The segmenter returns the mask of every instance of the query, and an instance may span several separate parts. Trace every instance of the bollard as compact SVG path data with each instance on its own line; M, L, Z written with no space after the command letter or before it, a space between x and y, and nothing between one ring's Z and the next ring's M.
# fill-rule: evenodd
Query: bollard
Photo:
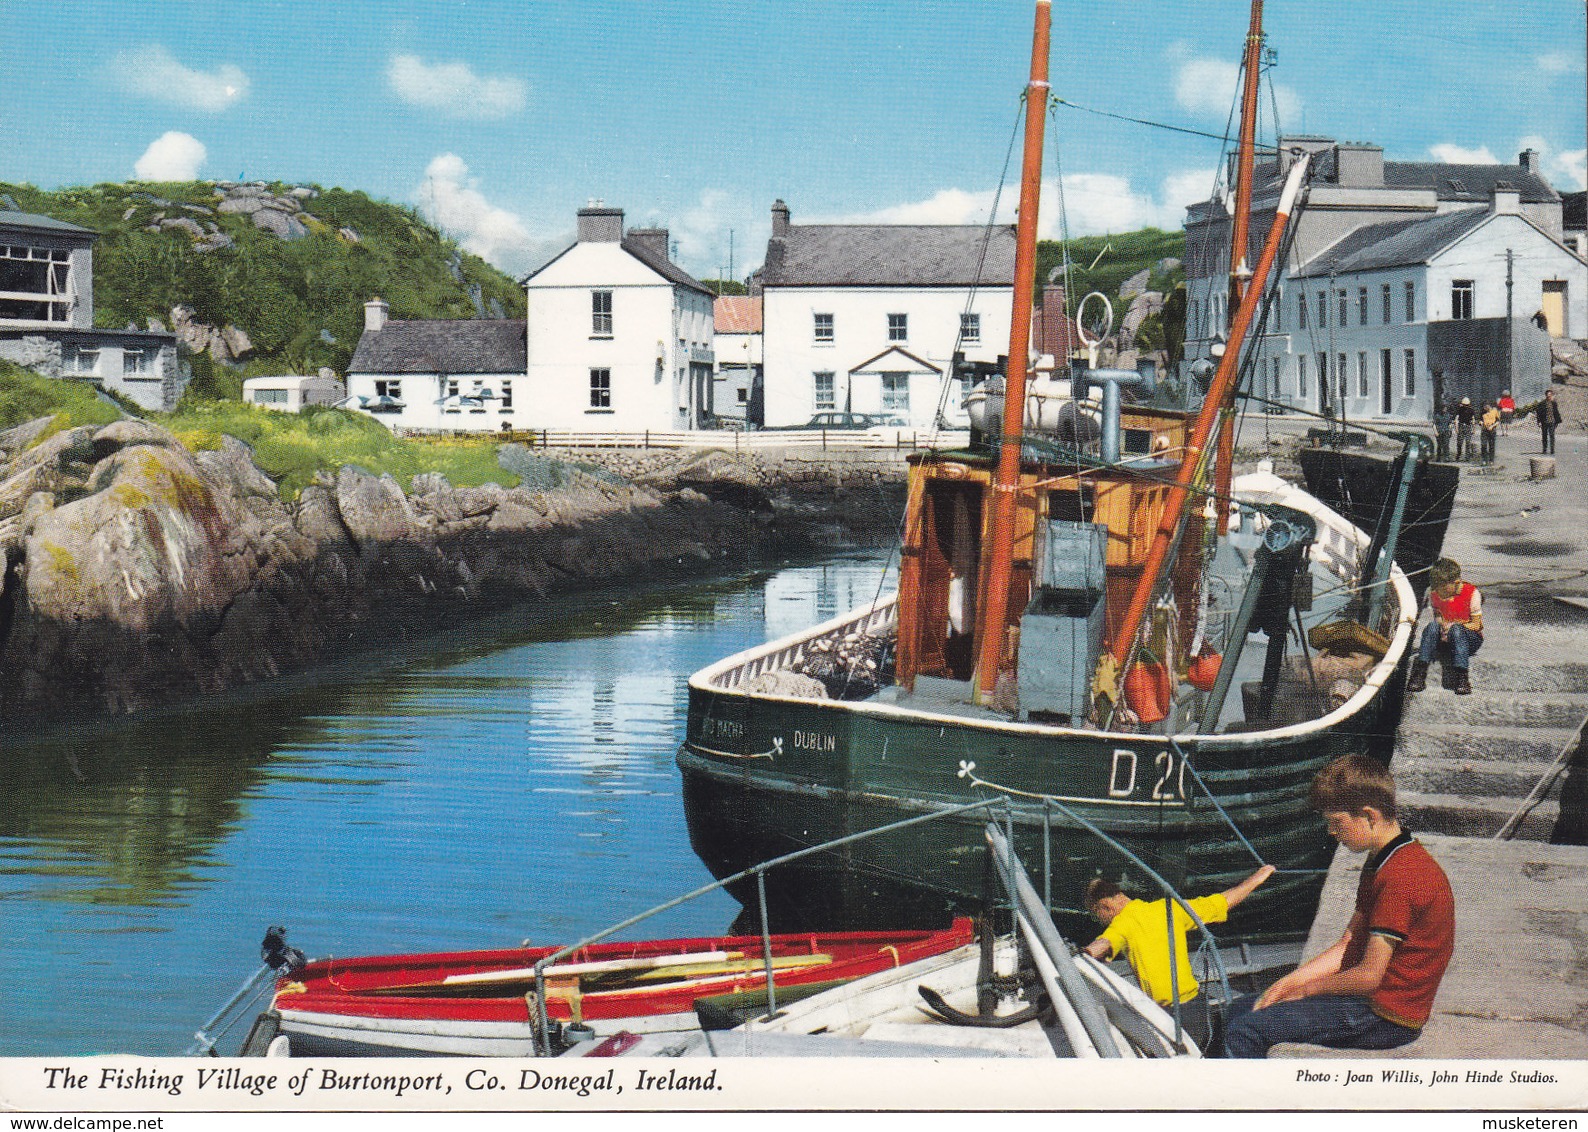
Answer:
M1554 457L1548 456L1530 457L1530 480L1539 480L1555 478L1556 472L1556 461Z

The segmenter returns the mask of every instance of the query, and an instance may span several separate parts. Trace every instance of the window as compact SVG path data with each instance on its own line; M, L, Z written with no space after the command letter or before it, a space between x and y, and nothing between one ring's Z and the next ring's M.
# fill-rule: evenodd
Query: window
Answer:
M98 373L99 361L99 349L79 346L66 346L63 350L63 370L68 374L92 375Z
M891 342L903 342L908 340L907 319L906 313L887 314L887 340Z
M1339 327L1343 328L1348 325L1348 303L1347 292L1343 289L1339 289L1337 293L1338 323Z
M1327 410L1330 404L1330 390L1328 364L1328 354L1320 352L1316 355L1317 373L1319 388L1319 404L1322 409Z
M1308 329L1308 307L1307 298L1304 293L1298 293L1297 297L1298 303L1298 329L1304 330Z
M1306 398L1309 392L1308 369L1308 358L1304 355L1297 355L1297 392L1298 398ZM1305 303L1302 308L1305 309Z
M13 245L0 245L0 291L17 293L0 300L0 320L65 323L69 321L72 292L70 284L70 253L66 250Z
M1269 398L1276 402L1282 397L1282 358L1276 355L1272 360L1272 367ZM1277 406L1270 406L1271 410Z
M123 374L130 376L149 376L152 372L152 360L149 351L138 349L124 349L123 354Z
M1368 356L1365 351L1358 354L1358 397L1365 398L1369 397L1369 379Z
M455 398L459 396L459 383L457 378L447 378L445 382L445 390L444 395L449 398Z
M511 379L503 378L500 385L499 407L501 411L510 411L513 407L513 389Z
M388 397L394 400L400 400L402 395L401 381L396 379L376 380L375 385L375 394L377 398Z
M1381 322L1386 325L1392 321L1392 288L1388 283L1381 285Z
M740 386L736 391L737 402L742 405L747 403L748 397L748 390Z
M980 329L980 317L978 313L962 313L960 317L960 338L962 343L969 344L979 344L981 340Z
M590 409L611 409L611 373L609 368L591 368L589 372L590 402Z
M830 313L813 313L813 334L815 342L821 344L831 344L834 340L834 315Z
M1327 292L1321 291L1317 293L1316 312L1317 316L1316 323L1320 330L1328 326Z
M1415 320L1416 296L1416 286L1414 281L1406 281L1404 285L1404 321L1409 323Z
M1368 297L1368 290L1365 286L1358 289L1358 317L1359 325L1365 326L1368 325L1368 310L1369 306Z
M609 337L613 336L612 301L613 293L609 290L600 290L591 292L592 302L592 337Z
M288 391L284 389L255 389L253 393L253 401L258 404L288 404Z
M1451 319L1456 320L1469 320L1473 318L1473 306L1474 284L1472 280L1453 280L1451 298Z
M1381 349L1380 366L1381 409L1386 414L1391 413L1393 406L1393 351L1388 348Z
M905 372L883 372L882 377L882 406L884 410L908 411L909 407L909 374Z
M835 374L831 371L821 371L813 374L814 396L814 408L818 410L835 408Z
M1416 393L1416 355L1414 349L1408 348L1403 351L1403 396L1414 397Z

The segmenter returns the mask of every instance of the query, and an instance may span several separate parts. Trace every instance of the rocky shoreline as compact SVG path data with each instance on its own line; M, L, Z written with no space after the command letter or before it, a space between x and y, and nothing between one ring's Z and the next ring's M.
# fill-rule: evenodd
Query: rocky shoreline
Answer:
M163 708L311 668L339 657L398 644L520 603L594 587L746 566L772 557L842 544L892 544L903 505L905 463L900 453L669 453L596 450L550 453L506 445L500 462L521 479L519 486L454 487L438 474L415 476L411 488L348 465L285 502L243 443L227 437L218 451L189 452L169 432L135 419L48 433L43 419L0 434L0 715L12 735L71 719L120 716Z

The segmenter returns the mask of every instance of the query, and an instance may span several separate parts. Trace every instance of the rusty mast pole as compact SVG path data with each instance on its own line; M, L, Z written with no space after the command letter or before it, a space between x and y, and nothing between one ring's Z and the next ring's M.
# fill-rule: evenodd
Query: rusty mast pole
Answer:
M1034 287L1037 227L1045 121L1049 91L1048 79L1051 0L1037 0L1029 82L1026 95L1026 115L1008 359L1005 386L1002 442L994 480L990 537L984 581L976 680L980 700L990 699L1004 658L1005 633L1012 565L1016 493L1018 487Z
M1244 81L1230 258L1229 302L1227 308L1231 315L1239 309L1250 273L1247 263L1253 175L1262 31L1262 0L1252 0L1250 21L1244 56ZM1234 450L1234 415L1228 411L1221 423L1216 461L1216 484L1215 489L1218 529L1222 531L1227 526L1230 510L1230 491Z

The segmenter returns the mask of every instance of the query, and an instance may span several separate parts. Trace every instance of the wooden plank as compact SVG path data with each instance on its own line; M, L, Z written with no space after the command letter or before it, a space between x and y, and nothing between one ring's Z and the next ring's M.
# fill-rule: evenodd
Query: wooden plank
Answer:
M620 960L595 961L552 965L545 968L544 975L548 978L605 974L625 971L636 972L668 967L707 963L716 963L743 958L745 953L736 951L702 952L642 957ZM517 981L534 977L535 971L533 966L499 971L487 971L448 976L437 985L451 986L508 981Z

